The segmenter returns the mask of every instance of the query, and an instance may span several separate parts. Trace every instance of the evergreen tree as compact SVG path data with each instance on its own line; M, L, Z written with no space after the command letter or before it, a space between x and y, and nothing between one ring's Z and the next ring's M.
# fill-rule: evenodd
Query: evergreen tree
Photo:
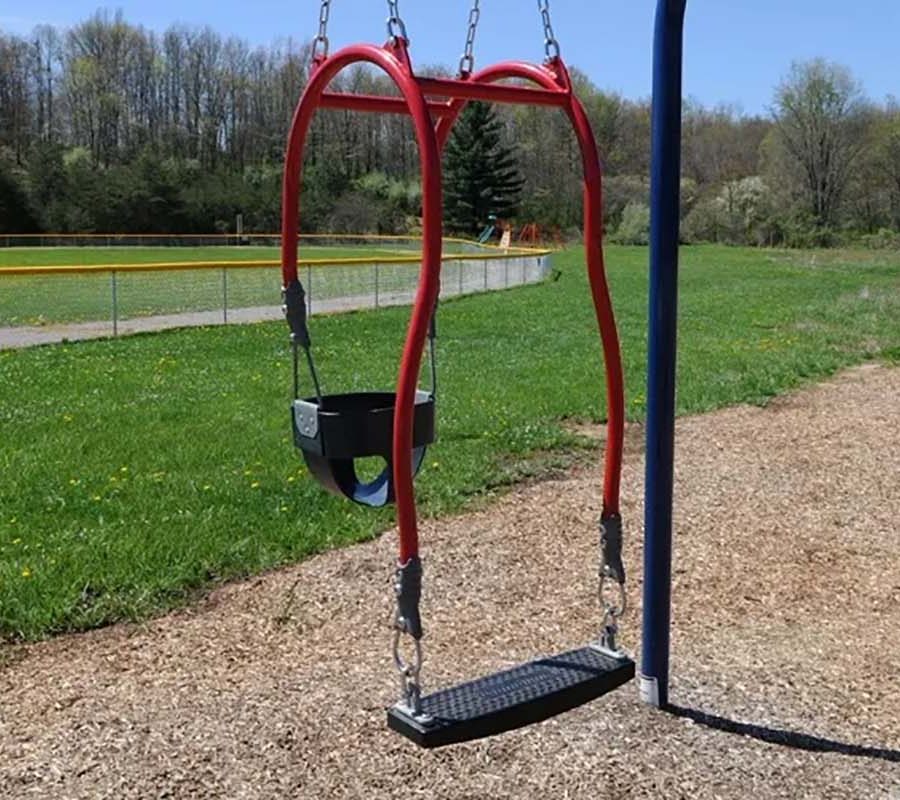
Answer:
M449 230L467 234L477 234L487 223L491 214L503 220L514 216L518 208L523 181L516 164L515 150L503 142L501 137L502 125L491 106L481 102L471 102L464 110L447 145L444 171L445 203L445 222Z
M37 221L29 206L28 198L14 171L0 161L0 233L32 233L38 230Z

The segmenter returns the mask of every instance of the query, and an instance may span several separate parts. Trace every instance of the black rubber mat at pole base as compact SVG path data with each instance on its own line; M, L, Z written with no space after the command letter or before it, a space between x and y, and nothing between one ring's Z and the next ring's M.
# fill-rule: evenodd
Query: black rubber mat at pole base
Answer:
M589 646L521 665L514 668L423 697L422 702L423 711L431 719L425 723L414 718L399 704L388 710L388 726L426 749L483 738L545 720L604 695L633 679L636 665L629 659Z

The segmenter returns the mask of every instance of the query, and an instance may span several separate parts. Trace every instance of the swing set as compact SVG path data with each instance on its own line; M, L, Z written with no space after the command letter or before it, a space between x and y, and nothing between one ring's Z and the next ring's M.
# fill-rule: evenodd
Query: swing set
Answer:
M331 0L321 0L318 34L313 43L311 74L293 118L286 151L282 219L282 263L285 311L291 334L294 370L293 437L313 475L327 490L372 508L396 502L400 544L394 583L396 607L392 653L403 684L401 700L388 710L388 725L421 746L429 748L481 738L547 719L612 691L635 677L635 663L616 646L617 627L626 605L619 496L624 430L624 391L619 342L605 273L602 249L602 174L596 142L583 106L575 94L551 24L549 0L538 0L546 58L542 65L510 60L475 71L474 43L480 15L479 0L472 2L465 46L456 79L416 76L409 54L409 37L395 0L388 0L387 44L356 44L330 54L327 30ZM439 297L443 231L441 153L462 110L470 100L559 108L569 118L581 150L584 179L584 245L588 273L605 362L608 418L599 548L598 591L602 613L598 642L425 696L421 689L423 628L420 607L423 580L413 479L422 465L426 448L434 442L436 405L435 319ZM298 275L299 203L304 147L314 113L321 108L410 115L419 155L423 193L423 241L421 269L395 391L323 394L312 352L304 290ZM356 63L369 63L387 74L400 92L396 97L329 92L329 83L344 69ZM361 481L356 468L357 459L379 456L386 464L375 480ZM301 397L299 374L302 349L315 393ZM431 389L419 389L418 380L426 343L429 347ZM400 646L409 639L408 654Z

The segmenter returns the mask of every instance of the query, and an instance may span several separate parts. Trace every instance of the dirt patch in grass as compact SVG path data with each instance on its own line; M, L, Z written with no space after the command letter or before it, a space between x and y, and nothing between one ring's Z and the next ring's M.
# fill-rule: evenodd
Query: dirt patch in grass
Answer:
M391 567L396 547L395 534L218 590L205 603L140 626L117 627L16 649L24 656L0 663L0 796L7 798L382 798L556 798L892 798L900 796L900 533L900 369L868 366L761 408L741 407L678 421L671 696L678 713L665 714L640 704L633 686L538 726L479 743L426 754L384 728L384 708L396 699L398 687L390 662ZM598 468L576 466L564 477L509 492L489 508L421 525L425 564L426 690L583 643L597 633L594 574L601 477ZM627 649L639 649L643 463L632 441L624 478L632 609L622 637Z
M564 425L565 430L570 433L596 443L603 444L607 441L607 424L569 420ZM645 427L642 423L630 422L625 424L624 454L628 457L639 457L643 455L645 440Z

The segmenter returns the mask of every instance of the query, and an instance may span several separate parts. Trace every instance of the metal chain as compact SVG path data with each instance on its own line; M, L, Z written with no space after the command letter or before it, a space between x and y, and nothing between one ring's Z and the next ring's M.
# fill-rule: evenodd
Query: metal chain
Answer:
M398 0L388 0L388 5L389 15L387 21L387 30L390 41L396 44L399 38L408 42L406 27L400 15L398 4Z
M604 564L601 564L598 591L599 601L603 611L602 630L601 640L604 647L612 651L617 651L616 637L618 630L618 620L624 615L627 608L627 592L624 584L614 579L608 573ZM606 589L611 583L616 593L614 598L609 597Z
M392 650L394 664L401 677L402 696L407 707L415 717L422 714L421 698L421 686L420 679L423 657L421 641L413 638L414 654L411 660L407 660L402 654L400 648L401 639L406 630L400 626L395 626Z
M422 634L418 605L421 592L422 569L419 557L413 557L406 563L397 565L394 575L394 590L397 600L397 606L394 618L394 633L392 649L394 663L401 676L403 702L411 714L416 717L422 715L420 678L423 659L421 638ZM411 637L414 649L412 658L407 658L402 654L400 645L404 636Z
M320 10L318 33L313 42L312 47L312 58L313 62L318 62L327 58L329 50L329 40L327 34L327 28L329 17L331 0L322 0Z
M545 53L548 61L560 57L560 47L553 30L551 21L549 0L538 0L538 8L541 15L543 26Z
M473 5L469 13L467 34L464 52L460 60L459 67L459 76L464 77L470 75L474 70L475 63L474 54L474 46L477 29L480 17L480 13L479 0L473 0Z
M627 595L625 583L625 570L622 558L623 532L621 517L617 513L600 521L600 555L598 569L599 576L598 597L603 613L601 644L610 651L617 651L616 638L618 631L618 620L625 614L627 607Z

